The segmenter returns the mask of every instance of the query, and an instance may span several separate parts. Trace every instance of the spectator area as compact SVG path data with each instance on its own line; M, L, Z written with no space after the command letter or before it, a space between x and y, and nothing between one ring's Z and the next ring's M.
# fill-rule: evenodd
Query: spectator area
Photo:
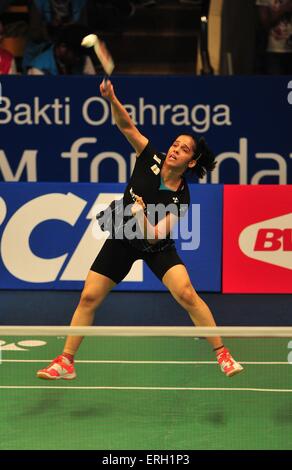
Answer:
M124 18L118 17L114 7L106 3L103 9L91 9L90 18L94 18L90 27L97 30L101 37L105 40L115 59L117 73L186 74L195 74L201 7L200 2L187 2L175 0L156 1L150 8L141 3L135 3L135 11L132 16ZM28 1L22 0L14 0L1 16L6 30L6 37L1 45L15 56L19 72L21 67L21 61L26 42L26 38L28 26Z

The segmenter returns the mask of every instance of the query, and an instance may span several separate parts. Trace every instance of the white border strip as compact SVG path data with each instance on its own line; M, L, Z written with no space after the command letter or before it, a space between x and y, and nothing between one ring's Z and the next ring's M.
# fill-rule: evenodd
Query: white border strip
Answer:
M140 364L163 365L213 365L218 365L218 361L141 361L119 360L76 360L75 363L86 364ZM21 360L15 359L3 359L2 363L6 362L7 363L50 363L53 359L32 359L28 360L22 359ZM287 361L271 362L249 361L240 361L239 360L240 364L251 365L292 365Z
M57 390L112 390L142 391L144 390L151 391L238 391L261 392L286 393L292 393L292 389L272 389L250 388L220 388L192 387L188 388L184 387L135 387L101 386L96 387L94 386L42 386L0 386L0 389L10 389L34 390L36 389L40 390L44 389Z
M43 327L41 326L2 326L0 329L0 336L68 336L136 336L149 336L198 337L212 337L216 336L233 337L292 337L292 327L236 327L232 326L226 327L138 327L100 327L92 326L88 327L52 326Z

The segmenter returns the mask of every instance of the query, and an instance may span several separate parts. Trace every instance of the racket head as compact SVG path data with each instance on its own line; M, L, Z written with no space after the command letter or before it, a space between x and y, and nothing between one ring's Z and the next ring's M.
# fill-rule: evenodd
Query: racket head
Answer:
M96 40L94 45L94 49L95 53L99 60L104 70L107 77L111 75L115 67L115 65L112 57L105 43L96 36Z

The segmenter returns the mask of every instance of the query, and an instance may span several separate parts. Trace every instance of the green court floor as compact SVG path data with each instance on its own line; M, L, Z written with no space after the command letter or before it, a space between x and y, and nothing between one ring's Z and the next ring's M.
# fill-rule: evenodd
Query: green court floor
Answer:
M232 378L224 377L214 360L214 356L206 340L191 338L122 338L112 337L86 338L78 355L76 364L78 377L72 381L45 381L35 378L35 372L44 366L62 350L64 338L18 338L6 337L0 339L2 346L2 363L0 367L0 449L34 449L171 450L222 449L292 449L292 366L288 362L288 339L225 339L234 356L245 366L244 372ZM44 342L34 346L29 340Z

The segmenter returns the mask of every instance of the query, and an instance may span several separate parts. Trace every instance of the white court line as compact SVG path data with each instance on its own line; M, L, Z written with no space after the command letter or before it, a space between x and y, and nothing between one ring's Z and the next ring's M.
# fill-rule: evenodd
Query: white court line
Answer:
M59 389L66 390L130 390L141 391L145 390L152 391L239 391L262 392L287 393L292 393L292 389L271 389L249 388L224 388L188 387L190 388L184 387L129 387L107 386L53 386L0 386L0 389L35 389L42 390L40 389L61 390Z
M76 360L75 363L98 364L154 364L152 365L161 364L172 364L177 365L192 364L194 365L199 364L218 364L218 361L137 361L115 360ZM269 362L247 361L240 361L239 360L240 364L249 365L291 365L288 361L276 362ZM30 360L6 359L2 359L2 364L3 362L20 363L48 363L52 362L52 359Z

